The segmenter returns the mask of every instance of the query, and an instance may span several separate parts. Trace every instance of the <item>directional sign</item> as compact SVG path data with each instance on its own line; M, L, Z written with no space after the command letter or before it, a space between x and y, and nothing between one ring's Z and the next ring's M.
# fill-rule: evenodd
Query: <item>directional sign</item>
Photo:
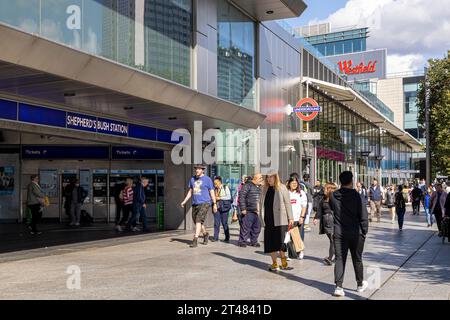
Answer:
M314 120L322 110L321 109L321 108L315 100L311 98L304 98L299 101L296 105L293 110L296 114L298 118L304 121L308 122Z
M321 133L319 132L304 132L299 134L299 139L302 140L320 140L321 138Z

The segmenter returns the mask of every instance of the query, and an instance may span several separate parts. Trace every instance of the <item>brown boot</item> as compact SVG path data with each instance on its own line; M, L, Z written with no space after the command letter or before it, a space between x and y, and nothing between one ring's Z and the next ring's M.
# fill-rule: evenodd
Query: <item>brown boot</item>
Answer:
M208 243L209 237L209 233L205 233L204 236L203 241L204 239L203 244L203 245L207 245Z

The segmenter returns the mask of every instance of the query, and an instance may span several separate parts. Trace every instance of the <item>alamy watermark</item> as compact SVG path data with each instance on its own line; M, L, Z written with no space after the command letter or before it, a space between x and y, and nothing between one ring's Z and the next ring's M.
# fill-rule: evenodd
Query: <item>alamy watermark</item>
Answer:
M66 273L70 275L69 276L66 281L66 286L68 290L81 290L81 268L76 265L72 265L67 268Z
M279 167L280 133L278 129L227 129L223 130L215 129L210 129L203 131L202 121L195 121L194 126L193 135L186 129L177 129L173 131L171 140L179 143L172 149L171 156L171 160L175 165L188 164L203 163L207 165L220 164L242 164L257 165L261 166L261 171L278 171Z

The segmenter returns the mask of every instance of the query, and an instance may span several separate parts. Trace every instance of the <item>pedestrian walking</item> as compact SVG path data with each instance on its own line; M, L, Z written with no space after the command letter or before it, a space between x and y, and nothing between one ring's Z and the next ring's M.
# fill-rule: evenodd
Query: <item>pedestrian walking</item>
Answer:
M322 200L324 196L324 188L320 180L317 180L313 189L313 211L316 212L317 212L319 204Z
M79 227L80 225L81 212L81 208L87 196L87 192L80 184L78 179L73 179L70 184L68 192L69 198L65 199L70 203L70 215L71 219L70 226L74 226Z
M396 214L397 214L399 230L401 231L403 230L404 218L406 210L406 205L407 199L404 192L403 191L403 187L404 186L400 185L398 187L398 191L395 195L394 199Z
M340 174L339 179L341 184L341 188L332 194L329 201L331 209L334 215L334 224L335 262L335 281L336 287L334 293L335 296L346 296L343 288L343 284L348 251L350 249L357 283L357 291L362 292L366 290L368 286L368 282L364 280L362 255L363 253L365 240L368 230L368 216L367 211L363 209L361 198L357 191L353 189L353 174L349 171L345 171Z
M136 185L133 191L133 213L127 224L127 229L135 232L139 231L137 227L137 222L142 219L142 232L149 232L146 210L147 207L146 200L145 188L149 185L149 178L141 177L140 181L136 183Z
M381 220L381 204L383 200L383 190L379 184L377 179L374 179L372 185L369 190L369 195L368 193L370 208L371 208L370 213L369 221L372 222L372 219L376 216L378 222L382 221Z
M289 191L290 201L292 208L294 223L293 227L298 227L302 239L304 242L304 221L306 214L308 204L307 199L307 195L300 187L299 181L294 177L293 177L288 180L287 186ZM304 249L299 254L298 258L303 260L304 256ZM289 253L287 256L289 257Z
M264 227L264 253L270 253L272 260L272 264L269 268L269 271L279 271L280 267L277 261L277 251L281 259L281 269L286 270L292 269L288 265L285 253L284 239L289 229L293 227L294 219L292 210L291 201L288 190L281 182L278 173L271 171L266 177L260 200L261 215L260 216L261 222Z
M125 186L121 193L122 195L119 197L122 199L123 203L123 214L121 219L118 223L117 228L116 226L117 231L121 232L123 231L122 226L126 225L130 217L130 216L133 212L133 194L134 196L133 187L133 179L129 178L127 178L125 182Z
M319 220L320 222L319 234L326 234L330 242L329 247L329 255L323 259L324 264L331 266L334 261L335 252L334 237L334 216L333 212L330 207L329 201L333 192L334 193L337 189L337 187L334 183L332 184L327 183L324 188L324 195L323 199L319 202L317 213L314 219L314 224L315 226Z
M232 206L231 195L231 191L227 185L223 185L222 181L222 177L219 176L214 178L215 194L217 205L217 211L214 215L214 236L212 241L219 241L220 225L222 224L225 236L224 242L229 242L230 238L230 233L228 223L228 215L230 210Z
M43 232L38 231L37 225L40 221L42 217L44 202L45 195L41 188L39 184L39 175L32 175L31 180L27 188L27 206L30 211L32 216L30 225L31 229L31 235L39 235Z
M427 191L425 193L423 204L425 213L426 215L427 223L427 227L432 227L432 226L434 222L433 220L435 219L434 216L431 211L431 205L430 207L431 201L431 196L427 189Z
M310 175L308 174L304 174L303 177L303 181L301 182L300 183L303 189L307 195L308 205L307 212L304 223L304 230L306 231L310 231L311 229L309 225L310 219L311 214L313 209L313 188L310 183Z
M389 210L391 217L391 223L394 224L395 222L396 211L395 210L395 186L393 185L391 185L387 188L386 193L386 205Z
M118 227L122 216L123 216L124 206L123 195L123 191L126 185L125 181L121 180L123 181L117 181L114 186L114 200L116 208L115 222L116 228Z
M239 194L242 189L242 188L244 185L252 180L252 177L245 175L243 175L241 179L241 183L238 186L234 197L233 206L237 212L238 219L240 227L240 231L242 227L242 216L240 210Z
M413 211L413 215L419 215L420 213L420 205L423 195L422 191L416 183L411 193L412 203Z
M241 190L239 196L239 203L242 216L242 220L240 236L238 244L241 247L246 247L249 237L251 246L259 247L258 239L261 231L261 225L259 217L260 212L259 201L260 203L261 186L264 180L262 174L258 173L254 175L252 180L244 185Z
M436 219L436 222L438 226L439 233L439 237L442 237L442 220L445 215L445 204L447 196L447 193L443 191L442 185L440 184L436 184L435 187L436 189L431 196L431 211L434 215Z
M194 165L195 175L190 180L188 186L189 190L184 200L180 206L184 208L188 200L192 197L192 217L196 227L194 238L190 246L192 248L198 247L198 239L201 233L203 234L203 244L207 245L209 238L209 234L206 230L204 225L207 215L212 203L212 209L213 213L217 213L217 204L212 179L205 175L206 166L198 164L199 165Z

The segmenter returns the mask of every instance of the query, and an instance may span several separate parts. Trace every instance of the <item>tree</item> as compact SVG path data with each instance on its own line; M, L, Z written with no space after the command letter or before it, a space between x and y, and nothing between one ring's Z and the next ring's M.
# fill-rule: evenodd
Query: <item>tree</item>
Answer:
M432 176L436 176L436 173L449 176L450 174L450 50L443 59L429 59L429 68L427 74L427 79L429 91L430 121L430 143L429 147L431 152L431 162ZM425 129L425 84L423 80L419 86L417 100L419 123L422 129Z

